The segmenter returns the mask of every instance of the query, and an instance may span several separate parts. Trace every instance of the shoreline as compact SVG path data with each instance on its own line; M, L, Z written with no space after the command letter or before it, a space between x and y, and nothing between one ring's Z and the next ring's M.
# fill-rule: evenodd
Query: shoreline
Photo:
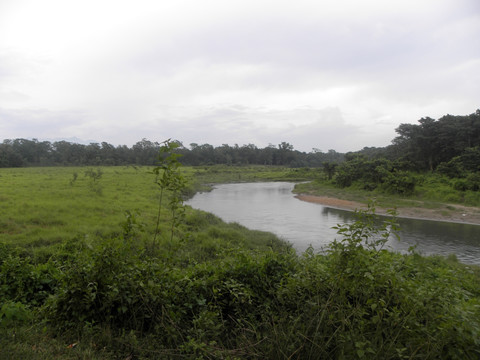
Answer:
M444 204L443 208L431 209L419 207L403 207L397 208L397 217L420 220L424 220L455 223L473 225L480 225L480 209L475 207L470 207L454 204ZM354 201L340 199L328 196L323 196L304 194L298 194L294 197L305 202L314 203L341 210L354 211L357 209L367 209L367 204ZM387 209L376 205L376 213L379 215L387 215Z

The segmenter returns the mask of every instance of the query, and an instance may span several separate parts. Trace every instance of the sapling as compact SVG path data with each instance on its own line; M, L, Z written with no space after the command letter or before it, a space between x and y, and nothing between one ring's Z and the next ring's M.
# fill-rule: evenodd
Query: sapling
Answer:
M96 169L98 170L91 169L87 169L85 172L85 176L90 178L90 189L98 195L102 195L102 187L99 183L100 178L102 177L103 173L102 169L98 168Z
M157 175L156 182L160 188L159 206L153 244L156 245L161 215L163 196L165 191L169 191L171 194L168 206L172 216L171 221L171 234L170 238L172 241L175 229L179 224L184 215L184 210L182 192L186 186L186 181L180 171L181 163L177 160L182 154L174 153L175 149L179 147L179 144L168 139L161 143L162 145L159 150L159 165L153 169L153 173Z

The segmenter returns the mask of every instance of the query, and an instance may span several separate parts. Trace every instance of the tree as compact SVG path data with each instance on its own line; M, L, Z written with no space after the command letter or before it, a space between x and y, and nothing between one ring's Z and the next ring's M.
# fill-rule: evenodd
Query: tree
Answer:
M330 162L328 161L324 161L322 165L325 173L326 173L328 180L332 180L333 177L335 173L335 171L338 165L337 163Z

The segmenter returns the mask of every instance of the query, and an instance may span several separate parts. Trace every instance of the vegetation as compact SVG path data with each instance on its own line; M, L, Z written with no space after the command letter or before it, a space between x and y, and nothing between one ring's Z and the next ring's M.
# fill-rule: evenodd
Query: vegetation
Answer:
M300 190L321 186L331 192L349 190L349 196L385 195L396 204L410 198L446 200L480 206L478 167L480 155L480 112L464 117L447 116L439 120L422 119L419 125L399 125L398 136L390 147L345 154L299 153L288 143L262 149L251 146L219 147L192 144L189 151L176 141L153 143L143 140L132 148L47 142L19 139L0 143L0 168L1 190L0 194L0 359L179 359L183 358L224 359L478 359L480 355L480 267L463 265L451 258L423 257L414 253L396 254L382 249L386 241L397 229L394 212L385 220L377 219L373 203L366 211L357 211L357 222L337 226L338 238L333 240L325 253L317 254L311 249L300 255L274 235L225 223L213 215L182 206L185 198L215 182L317 179L312 183L299 185ZM70 167L11 168L15 166L70 164ZM151 167L131 166L101 167L105 164L145 164ZM204 164L199 167L180 168L180 159L185 163ZM440 136L445 145L444 150L434 137ZM302 166L313 163L324 171ZM234 167L235 163L262 165Z
M0 246L0 359L78 359L217 358L353 358L441 358L476 359L480 354L480 269L436 257L426 258L413 254L406 255L394 254L382 249L383 242L395 228L394 219L378 224L372 208L359 214L358 222L338 226L339 238L332 243L327 254L316 254L311 250L300 256L272 234L248 230L237 224L226 224L211 214L187 209L181 221L172 222L169 204L176 187L167 181L161 203L157 180L162 179L165 169L117 168L50 168L4 169L0 172L3 184L2 199L8 205L1 215L3 222ZM216 177L237 182L239 174L246 180L269 178L267 168L202 167L182 169L177 175L166 153L164 166L172 166L171 180L180 175L189 181L197 176L210 182ZM305 178L319 175L314 171L272 168L269 177L277 179ZM157 212L159 203L163 209L155 242ZM91 191L92 182L102 186L102 192ZM195 185L191 184L181 191L187 196ZM85 224L82 232L68 223Z
M116 236L122 233L126 220L137 221L137 225L130 226L143 228L137 235L142 242L153 239L157 220L160 200L160 188L157 183L159 178L154 172L155 167L144 167L124 166L122 167L40 167L0 169L0 203L0 242L22 247L32 253L43 253L48 256L49 248L58 246L66 240L88 238ZM181 167L181 175L185 177L188 185L180 192L183 198L189 197L196 191L210 189L205 184L212 184L217 182L264 181L303 181L317 177L318 173L313 170L258 166L241 167L221 166ZM161 233L170 234L170 218L168 206L171 199L168 189L164 194L160 224ZM97 175L95 180L89 175L93 170ZM186 209L188 215L192 210Z
M352 200L368 201L372 197L380 197L392 205L402 205L404 199L412 199L429 202L455 203L480 207L480 109L476 113L466 116L455 116L447 115L436 121L430 118L420 119L419 125L401 124L396 130L399 136L393 140L393 144L385 148L366 148L358 152L346 153L342 163L324 162L323 167L323 175L318 177L314 183L297 186L296 191L314 194L319 193L332 192L341 197L347 196ZM334 187L343 190L335 192Z
M0 145L0 167L49 166L95 166L144 165L153 166L157 164L157 155L163 143L143 139L135 144L130 148L124 145L116 147L105 142L85 145L61 141L54 142L23 139L5 139ZM194 166L203 165L270 165L296 167L319 167L325 161L339 162L343 160L343 155L332 150L325 153L315 148L309 153L302 152L295 150L291 144L282 141L278 146L270 145L262 149L252 144L240 146L236 144L232 147L227 144L215 147L209 144L200 145L192 143L188 149L179 140L169 142L177 146L176 152L182 155L181 164Z

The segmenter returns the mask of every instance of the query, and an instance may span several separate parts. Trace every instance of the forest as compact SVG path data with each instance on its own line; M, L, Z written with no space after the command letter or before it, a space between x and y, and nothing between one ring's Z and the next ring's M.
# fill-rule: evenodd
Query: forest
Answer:
M131 165L155 165L161 144L157 141L143 139L130 147L123 145L116 147L105 142L93 143L86 145L64 141L53 142L23 139L16 139L12 140L4 140L0 145L0 167L47 166L108 166ZM309 153L294 150L293 145L282 141L278 146L270 145L262 149L252 144L231 146L227 144L216 147L209 144L200 145L193 143L187 149L179 140L173 142L179 146L176 152L182 155L181 164L190 166L223 164L228 165L271 165L297 167L317 167L326 161L339 162L343 160L343 154L330 149L325 153L316 149Z
M287 142L260 148L253 144L237 145L224 144L219 146L192 143L188 147L178 140L172 140L178 145L177 152L182 155L181 164L190 166L223 164L228 165L275 165L293 167L318 167L335 165L347 160L364 158L370 160L385 159L395 163L395 168L400 170L427 171L438 170L450 176L461 176L466 171L478 171L480 138L480 109L470 115L445 115L437 120L427 117L418 120L418 124L400 124L395 130L398 136L393 139L391 145L380 148L366 147L362 150L343 154L331 149L326 152L314 148L308 153L295 150L293 145ZM123 145L115 146L106 142L92 143L86 145L64 141L51 142L34 139L5 139L0 145L0 167L48 166L155 165L161 142L143 139L130 147Z
M324 162L322 166L329 182L341 188L358 188L363 190L410 196L414 195L417 185L437 183L449 189L444 201L465 202L478 206L479 197L475 194L480 188L480 109L468 116L458 116L446 115L437 120L430 118L421 118L417 124L401 124L396 130L398 136L394 138L391 145L383 148L365 148L360 151L345 154L343 163ZM453 194L458 191L463 192L460 197Z

